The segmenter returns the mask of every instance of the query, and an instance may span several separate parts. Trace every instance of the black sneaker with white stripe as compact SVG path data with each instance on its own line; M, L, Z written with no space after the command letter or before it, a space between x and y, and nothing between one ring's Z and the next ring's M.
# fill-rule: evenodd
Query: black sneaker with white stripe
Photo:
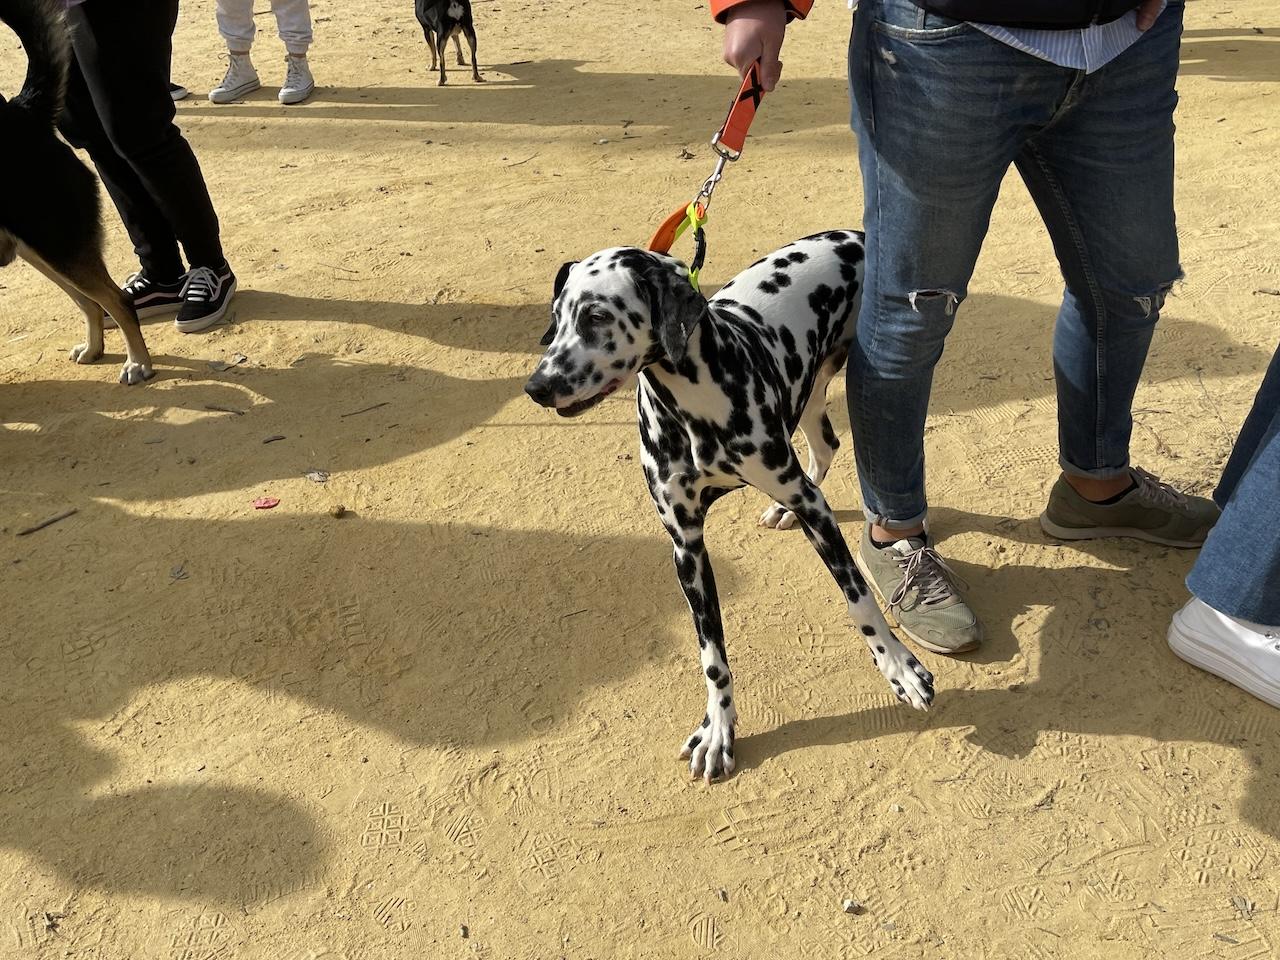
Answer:
M179 332L190 333L202 331L216 324L226 315L230 301L236 290L236 279L228 264L224 262L220 268L194 267L188 273L182 290L183 302L176 319L176 325Z
M183 290L186 280L185 275L171 281L158 281L148 276L143 272L138 272L129 276L122 287L123 292L132 302L138 317L142 319L177 310L183 303Z
M186 281L185 274L172 281L165 282L154 280L141 271L129 276L121 288L126 298L131 301L139 320L175 311L184 303L182 290ZM116 328L115 320L107 314L104 318L104 326L108 328Z

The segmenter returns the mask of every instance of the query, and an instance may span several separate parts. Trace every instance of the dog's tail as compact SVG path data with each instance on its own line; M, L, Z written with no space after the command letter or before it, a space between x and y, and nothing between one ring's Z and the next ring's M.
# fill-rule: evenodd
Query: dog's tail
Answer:
M71 53L69 32L66 25L63 4L55 0L0 0L0 19L16 33L27 54L28 66L24 83L19 94L9 102L13 106L24 108L52 125L62 107Z

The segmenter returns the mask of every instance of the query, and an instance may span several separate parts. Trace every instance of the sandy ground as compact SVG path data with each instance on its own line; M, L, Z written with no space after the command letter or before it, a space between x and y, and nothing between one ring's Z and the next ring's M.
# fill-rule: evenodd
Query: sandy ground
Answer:
M1009 180L969 300L939 371L928 438L935 528L990 632L982 652L956 661L928 655L940 696L927 718L895 706L851 635L834 587L801 535L757 529L762 496L743 492L723 501L710 526L742 712L739 774L713 789L690 781L674 753L704 705L690 626L640 474L630 398L608 402L576 422L559 421L522 398L557 265L605 245L639 241L709 170L707 140L732 91L704 5L508 0L477 4L485 87L460 70L436 89L408 2L316 3L318 94L305 107L281 109L269 87L239 106L211 107L202 96L222 73L211 1L184 3L173 74L197 93L178 112L209 178L242 287L232 322L197 337L147 325L159 377L145 388L117 386L118 333L102 366L76 367L64 355L80 335L71 302L25 264L0 273L0 770L0 957L93 960L363 960L367 958L1173 958L1265 958L1280 955L1280 714L1175 660L1163 642L1192 555L1126 543L1052 546L1035 523L1056 464L1049 338L1060 283L1047 240L1021 184ZM1264 0L1203 0L1189 9L1179 121L1179 199L1187 281L1167 306L1138 399L1135 460L1189 489L1210 490L1280 330L1280 270L1280 15ZM861 220L842 68L849 18L843 3L826 0L788 42L785 87L764 106L746 156L717 195L707 281L721 283L756 254L805 233ZM851 540L862 522L848 443L825 485ZM256 55L268 84L284 71L269 13ZM25 62L10 36L0 37L0 89L12 93ZM109 261L120 277L134 267L114 218ZM78 514L26 538L17 530L73 506ZM838 431L848 440L842 390L832 390Z

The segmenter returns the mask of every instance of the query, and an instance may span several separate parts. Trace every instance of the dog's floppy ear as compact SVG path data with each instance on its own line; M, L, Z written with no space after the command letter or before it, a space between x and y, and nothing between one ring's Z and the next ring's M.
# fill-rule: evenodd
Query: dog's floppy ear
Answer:
M666 262L656 261L642 273L643 293L649 303L652 321L659 341L668 358L674 362L682 360L687 355L687 343L699 322L708 314L709 308L705 298L691 283L687 273L679 272Z
M551 321L549 326L540 339L539 345L544 346L548 346L553 342L557 328L556 314L553 307Z
M559 297L566 283L572 269L580 261L570 261L563 264L560 268L554 282L553 293L553 300Z
M554 282L552 302L553 306L551 323L539 342L543 346L549 346L554 339L557 325L554 304L562 292L571 271L578 261L571 261L563 264L560 268Z

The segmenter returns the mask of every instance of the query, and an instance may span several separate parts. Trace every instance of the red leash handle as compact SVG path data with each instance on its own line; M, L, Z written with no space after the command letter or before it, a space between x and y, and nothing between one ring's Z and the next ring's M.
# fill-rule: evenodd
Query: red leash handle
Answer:
M711 140L711 146L720 158L712 174L704 183L692 205L681 206L671 213L654 234L647 248L656 252L667 253L684 230L691 225L698 229L701 222L695 222L692 213L696 212L699 219L704 220L711 196L722 175L726 162L738 159L742 152L747 134L765 92L760 82L760 61L755 61L749 68L722 126Z
M717 153L729 160L735 160L741 155L747 134L765 92L760 79L760 61L754 61L749 68L723 125L712 139L711 144Z

